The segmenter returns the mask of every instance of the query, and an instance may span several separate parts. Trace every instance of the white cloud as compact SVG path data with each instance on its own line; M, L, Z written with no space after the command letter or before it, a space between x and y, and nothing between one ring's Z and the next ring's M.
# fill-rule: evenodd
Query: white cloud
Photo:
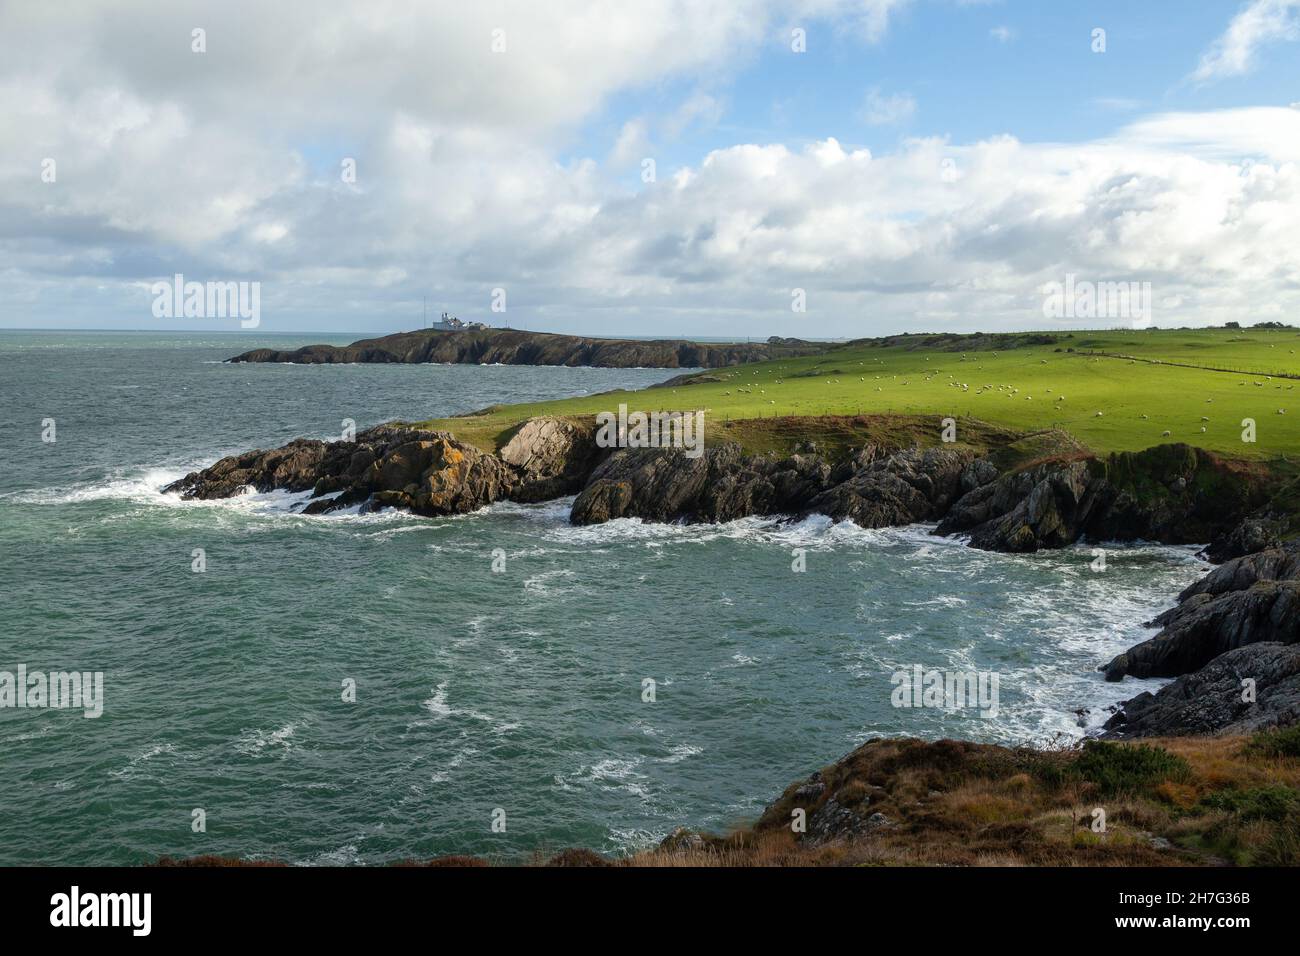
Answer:
M542 7L497 4L456 12L396 2L369 19L331 6L293 14L170 3L150 17L96 7L92 23L35 6L0 6L0 322L27 325L44 315L79 324L108 314L127 324L150 325L148 282L179 270L196 279L247 277L263 279L263 328L321 327L315 316L362 317L387 330L413 322L425 293L464 316L485 319L492 287L508 288L511 324L600 333L848 335L929 326L988 328L1042 325L1040 286L1069 272L1098 280L1151 280L1158 302L1178 303L1178 323L1202 323L1258 314L1300 316L1300 111L1284 107L1147 115L1113 135L1068 145L997 138L962 143L922 138L877 155L825 137L804 146L745 141L706 153L631 195L615 167L690 126L718 122L717 72L770 42L783 15L820 13L869 33L872 10L886 17L898 4L727 2L566 3ZM628 117L595 161L574 148L571 131L617 94L667 80L691 90L656 116ZM901 123L917 110L910 95L873 90L865 117ZM207 24L208 54L188 53L189 23ZM788 310L791 286L808 289L809 313L796 319ZM508 53L487 53L488 28L505 23ZM39 182L43 157L58 159L57 183ZM357 158L357 183L340 180L340 158ZM311 24L299 36L279 21Z
M908 93L885 94L876 86L867 91L862 110L862 119L870 125L891 125L904 122L912 118L915 114L917 105L915 99Z
M1006 43L1011 41L1015 35L1012 29L1004 25L1000 25L990 29L989 33L992 38L1001 43Z
M1300 39L1300 0L1254 0L1233 18L1225 32L1202 57L1191 78L1199 83L1246 73L1253 69L1259 48L1269 43Z
M635 118L624 123L610 155L610 164L615 168L623 168L640 161L651 154L648 136L647 124L644 118Z

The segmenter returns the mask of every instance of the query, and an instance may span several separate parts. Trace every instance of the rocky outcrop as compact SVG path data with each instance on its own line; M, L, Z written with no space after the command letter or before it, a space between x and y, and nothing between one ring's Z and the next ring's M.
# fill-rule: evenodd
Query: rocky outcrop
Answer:
M1218 656L1196 672L1181 677L1153 694L1146 692L1130 700L1107 723L1103 737L1114 738L1195 735L1242 735L1278 726L1288 726L1300 719L1300 645L1264 642L1231 650Z
M1162 628L1158 634L1112 659L1104 668L1107 679L1115 682L1127 675L1138 677L1176 677L1196 670L1230 650L1262 642L1294 643L1300 640L1300 549L1290 546L1240 558L1220 566L1184 591L1177 606L1156 618L1150 625Z
M257 450L223 458L209 468L190 474L163 489L187 499L211 500L232 497L250 488L263 492L274 490L303 491L316 488L323 480L328 484L322 491L339 490L360 476L392 449L417 437L451 437L441 433L415 433L410 430L381 425L364 433L354 442L328 442L298 438L284 446L267 451Z
M498 452L499 457L517 473L517 480L510 494L511 499L520 502L539 502L575 493L583 486L596 465L607 453L596 445L594 438L594 424L582 425L559 418L534 418L525 422Z
M681 340L646 341L592 338L517 330L488 328L457 331L418 330L354 342L349 346L311 345L293 350L255 349L231 358L233 362L316 364L361 363L429 363L668 368L717 368L826 351L825 345L785 339L759 343L699 343Z
M1045 548L1060 548L1073 543L1082 535L1095 500L1097 486L1090 471L1090 461L1047 464L1004 476L963 495L939 524L936 533L944 535L966 532L970 534L970 545L981 549L1014 552L1030 552Z
M1185 589L1179 596L1178 601L1183 602L1196 595L1203 594L1215 596L1229 592L1246 590L1261 581L1300 581L1300 541L1267 548L1225 562ZM1163 625L1175 617L1180 609L1176 608L1157 618L1157 623Z
M360 434L355 441L326 442L300 439L278 449L250 452L220 460L210 468L190 474L162 490L191 500L233 497L251 488L261 492L273 490L313 491L313 499L302 509L304 514L322 514L359 504L369 507L402 507L418 514L436 516L469 512L502 499L534 501L575 492L581 485L598 452L588 430L558 419L535 419L522 426L497 456L457 440L448 433L383 425Z
M1125 737L1244 733L1275 726L1288 726L1300 718L1300 542L1291 542L1234 558L1213 569L1179 595L1177 605L1147 624L1161 631L1112 659L1103 669L1107 680L1118 681L1126 676L1178 678L1155 694L1145 692L1127 701L1107 723L1103 737ZM1250 531L1226 536L1246 541ZM1248 679L1253 683L1249 694L1242 683Z
M1128 675L1140 678L1178 676L1199 668L1220 654L1237 647L1268 640L1293 640L1300 623L1300 594L1295 583L1266 582L1248 589L1219 596L1197 595L1180 605L1158 635L1117 656L1104 667L1107 680L1116 681Z
M718 522L756 515L800 515L816 513L874 528L931 520L942 514L959 493L975 453L956 449L909 449L884 455L873 445L837 466L816 454L796 454L786 458L744 455L739 445L732 443L710 448L694 460L672 449L620 450L598 467L572 507L571 520L581 526L629 516L654 521Z
M832 468L821 456L796 455L783 459L744 455L738 444L728 443L706 449L693 459L677 449L625 449L616 452L595 470L572 506L571 521L579 526L632 516L653 521L715 522L755 515L789 514L806 509L807 502L828 485Z
M1227 533L1212 540L1204 555L1211 561L1221 562L1274 547L1300 533L1300 479L1293 479L1282 487L1264 504Z
M1226 533L1268 498L1264 482L1200 449L1173 443L1134 453L1116 453L1105 459L1090 458L1051 461L1005 475L962 496L939 525L937 534L969 533L972 546L988 550L1022 552L1066 546L1080 540L1149 540L1172 544L1204 542Z
M942 516L963 491L996 474L982 467L972 467L975 461L974 452L965 449L931 448L904 450L861 463L850 476L813 498L802 511L824 514L836 520L850 520L864 528L880 528L934 520Z

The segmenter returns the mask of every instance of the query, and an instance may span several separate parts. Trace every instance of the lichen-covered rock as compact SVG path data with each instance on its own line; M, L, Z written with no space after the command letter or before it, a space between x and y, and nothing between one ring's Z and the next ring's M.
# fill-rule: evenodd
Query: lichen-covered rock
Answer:
M421 432L385 424L364 432L354 441L327 442L309 439L297 439L277 449L252 451L221 459L209 468L189 474L164 488L164 493L176 493L185 499L209 500L233 497L250 488L263 492L279 489L298 492L311 489L322 495L348 486L377 460L390 453L395 447L422 437L450 437L438 432Z
M434 516L469 512L516 494L524 496L539 493L538 488L565 487L581 480L567 455L577 458L590 453L581 447L575 433L560 429L533 428L528 436L531 452L520 467L453 438L449 433L384 425L359 434L355 442L325 442L300 439L272 451L256 451L223 459L208 469L191 474L164 489L191 500L232 497L251 487L262 492L278 489L293 491L313 490L314 499L303 508L304 514L322 514L363 503L371 507L403 507L419 514ZM550 437L565 447L560 454L548 455L543 443Z

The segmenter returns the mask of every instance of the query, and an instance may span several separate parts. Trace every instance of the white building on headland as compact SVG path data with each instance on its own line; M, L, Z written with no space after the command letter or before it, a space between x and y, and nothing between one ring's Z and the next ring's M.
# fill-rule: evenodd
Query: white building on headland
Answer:
M481 322L464 322L444 310L439 321L429 324L430 329L443 331L459 331L489 328L486 324Z

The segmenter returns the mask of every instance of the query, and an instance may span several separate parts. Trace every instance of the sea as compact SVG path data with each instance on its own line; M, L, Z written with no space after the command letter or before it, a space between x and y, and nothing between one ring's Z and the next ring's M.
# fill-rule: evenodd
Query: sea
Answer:
M649 386L679 370L491 366L226 364L239 351L351 337L0 330L0 672L102 674L99 708L0 707L0 864L135 864L207 853L304 865L378 865L455 853L526 862L574 845L617 856L653 846L677 826L721 833L751 821L788 786L875 736L957 738L1014 745L1062 746L1098 729L1112 705L1162 681L1104 682L1096 667L1153 631L1142 626L1206 569L1193 548L1139 544L1094 546L1028 555L983 553L921 525L874 531L821 518L762 518L695 526L620 520L588 528L568 524L569 499L530 505L502 503L465 516L427 519L396 511L299 516L304 496L278 492L190 503L161 491L168 482L231 453L403 419L448 416L491 405ZM997 675L997 706L899 706L899 674Z

